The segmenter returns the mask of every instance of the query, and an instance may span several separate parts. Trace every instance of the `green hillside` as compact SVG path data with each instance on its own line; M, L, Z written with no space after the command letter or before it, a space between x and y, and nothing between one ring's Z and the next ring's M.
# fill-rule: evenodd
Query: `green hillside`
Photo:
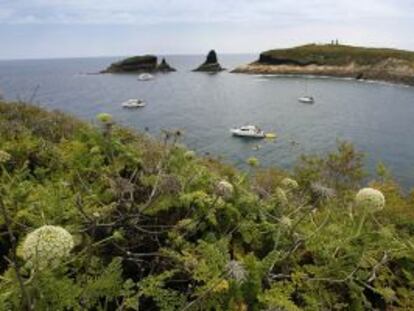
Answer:
M340 144L337 150L324 156L304 156L291 173L275 168L263 169L257 159L249 159L250 171L242 172L208 157L200 157L180 144L182 133L178 131L164 132L159 140L118 126L109 114L99 114L95 124L88 124L58 112L48 112L26 104L0 102L0 310L290 310L414 310L414 195L404 195L387 170L379 165L378 174L368 185L374 189L359 190L366 186L362 155L349 144Z
M276 49L263 52L260 56L259 62L264 63L276 63L281 62L302 65L314 64L321 65L325 65L342 66L354 62L359 65L374 65L389 58L398 59L410 62L414 66L414 52L394 49L358 47L354 46L327 44L324 45L310 44L308 45L285 49Z

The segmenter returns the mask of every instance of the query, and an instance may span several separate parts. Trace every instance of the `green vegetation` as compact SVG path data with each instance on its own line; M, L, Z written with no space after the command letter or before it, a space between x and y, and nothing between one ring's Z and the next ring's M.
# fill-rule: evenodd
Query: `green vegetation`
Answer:
M293 48L283 49L277 49L264 52L260 55L260 62L266 63L283 62L300 65L305 65L312 64L321 65L342 66L347 65L353 62L357 65L365 66L366 65L375 65L382 61L389 59L397 59L409 62L413 68L414 66L414 52L394 49L357 47L353 46L328 44L324 45L310 44Z
M135 56L124 59L123 60L118 62L117 64L120 65L126 65L140 63L152 63L157 61L157 57L152 55L145 55L143 56Z
M414 195L403 195L384 166L379 166L377 179L368 186L380 190L366 189L355 199L365 177L361 155L349 144L341 143L337 150L323 157L303 156L292 174L276 169L261 169L258 160L251 160L250 173L243 173L210 158L201 158L179 145L181 132L165 132L162 139L158 141L116 125L110 116L101 113L95 127L57 112L49 112L21 103L0 103L0 270L0 310L364 310L414 310Z
M106 70L102 71L104 73L112 73L133 72L154 71L157 67L157 57L152 55L146 55L142 56L133 56L111 64Z

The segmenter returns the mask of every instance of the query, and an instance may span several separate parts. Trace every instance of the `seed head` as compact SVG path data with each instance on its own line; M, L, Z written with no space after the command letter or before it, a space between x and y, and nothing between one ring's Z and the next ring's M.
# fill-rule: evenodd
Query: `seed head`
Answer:
M242 282L246 280L247 276L247 272L243 265L239 262L235 260L230 260L232 261L229 261L226 267L229 274L231 278L232 278L238 282Z
M219 182L216 188L216 194L221 197L225 199L229 199L233 196L234 190L234 189L233 185L228 182L224 180L223 180Z

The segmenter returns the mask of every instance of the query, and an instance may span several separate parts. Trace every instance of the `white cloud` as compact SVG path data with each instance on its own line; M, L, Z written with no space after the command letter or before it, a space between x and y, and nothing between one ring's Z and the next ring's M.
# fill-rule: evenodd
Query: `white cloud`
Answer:
M362 0L358 1L352 0L258 0L254 1L244 0L210 0L206 1L184 0L159 0L155 1L131 0L118 1L112 0L9 0L3 2L0 12L0 23L80 24L135 24L140 25L170 23L208 23L227 22L278 23L292 23L317 20L334 21L363 19L404 18L414 17L414 10L412 2L408 0Z
M273 48L291 46L311 42L328 42L335 37L346 43L360 45L397 47L414 50L414 39L411 32L414 27L414 0L202 0L0 0L0 37L3 43L0 53L0 58L51 57L61 57L103 55L122 55L153 52L164 54L173 53L202 53L213 47L222 52L257 52Z

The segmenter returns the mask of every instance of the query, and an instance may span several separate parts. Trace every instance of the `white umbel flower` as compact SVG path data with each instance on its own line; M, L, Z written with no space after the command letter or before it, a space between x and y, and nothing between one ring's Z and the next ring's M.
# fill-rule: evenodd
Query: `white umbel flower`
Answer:
M22 245L22 257L32 269L42 270L48 267L57 267L69 254L74 245L74 241L72 235L62 227L49 225L45 225L28 234Z
M218 196L222 197L224 199L229 199L233 196L234 190L234 188L232 184L224 180L223 180L219 182L216 188L216 192Z
M11 155L7 152L2 150L0 150L0 163L5 163L7 162L11 159Z
M282 216L280 220L280 224L286 227L291 227L292 225L292 219L286 216Z
M355 198L356 204L359 208L360 207L366 208L373 212L379 211L383 209L385 205L385 200L384 196L381 191L371 188L362 188L364 189L359 190Z
M288 200L286 193L282 188L278 187L277 187L275 191L275 194L276 198L281 204L286 205L289 203Z
M297 189L299 186L296 180L286 177L281 181L281 185L285 188L291 190Z
M184 155L185 159L189 160L193 160L194 159L196 155L194 151L190 150L189 150L185 152Z

